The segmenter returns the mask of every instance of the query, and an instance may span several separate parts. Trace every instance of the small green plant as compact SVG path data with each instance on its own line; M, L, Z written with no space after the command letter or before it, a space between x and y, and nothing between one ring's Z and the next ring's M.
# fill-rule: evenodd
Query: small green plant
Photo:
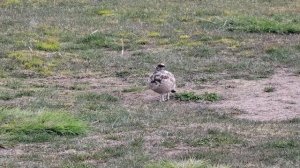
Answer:
M267 93L271 92L274 92L276 90L275 87L271 86L268 86L264 88L264 92L269 92Z
M202 96L202 100L207 101L211 101L212 102L217 101L221 99L219 95L216 93L211 93L205 92Z
M176 93L175 95L175 99L182 101L200 101L198 100L210 101L212 102L220 100L221 97L217 94L215 93L211 93L205 92L205 93L201 95L197 95L193 92L184 92L182 93Z
M199 95L197 95L193 92L185 92L183 93L176 93L175 95L175 99L182 101L194 101L201 100L201 96Z

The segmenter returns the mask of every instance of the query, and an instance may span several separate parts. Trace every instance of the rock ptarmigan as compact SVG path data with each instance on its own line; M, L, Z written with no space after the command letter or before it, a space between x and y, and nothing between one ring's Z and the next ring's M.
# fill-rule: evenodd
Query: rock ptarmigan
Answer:
M176 85L174 76L172 73L165 70L165 65L161 63L162 64L158 64L154 72L150 77L149 85L150 89L157 93L159 93L161 96L160 101L165 101L170 99L170 95L171 91L173 93L177 92L175 90Z

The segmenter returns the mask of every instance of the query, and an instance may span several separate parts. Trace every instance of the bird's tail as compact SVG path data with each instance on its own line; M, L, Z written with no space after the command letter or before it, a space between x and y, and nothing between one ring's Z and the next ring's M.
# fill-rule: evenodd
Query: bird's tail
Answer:
M176 93L176 91L175 90L171 90L172 93Z

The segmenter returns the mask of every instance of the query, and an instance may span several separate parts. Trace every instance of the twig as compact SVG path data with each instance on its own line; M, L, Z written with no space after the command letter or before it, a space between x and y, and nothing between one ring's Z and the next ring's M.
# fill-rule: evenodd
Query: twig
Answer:
M96 30L94 31L89 35L92 35L98 32L98 30Z
M124 52L124 42L122 37L121 42L122 47L121 56L123 56Z

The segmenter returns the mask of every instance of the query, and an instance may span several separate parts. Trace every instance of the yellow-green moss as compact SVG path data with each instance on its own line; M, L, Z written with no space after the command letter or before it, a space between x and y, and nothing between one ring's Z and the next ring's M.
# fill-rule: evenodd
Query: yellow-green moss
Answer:
M107 9L101 9L96 12L98 15L105 16L113 16L114 14L115 13L111 10Z
M47 76L52 74L52 72L51 63L46 60L43 56L45 54L37 52L21 51L15 51L17 52L12 52L7 56L10 58L14 59L22 65L24 69L31 70L40 74L45 75Z
M179 38L182 39L189 39L191 37L188 35L180 35Z
M46 39L44 41L40 41L36 43L36 47L38 50L49 51L58 51L60 48L60 44L58 40L59 39L53 38L50 38Z
M158 32L153 31L148 33L148 37L153 37L151 38L160 37L160 33Z
M4 70L0 70L0 78L5 78L6 76L6 74Z
M1 2L0 3L0 7L4 7L15 6L20 5L22 2L19 0L5 0Z

